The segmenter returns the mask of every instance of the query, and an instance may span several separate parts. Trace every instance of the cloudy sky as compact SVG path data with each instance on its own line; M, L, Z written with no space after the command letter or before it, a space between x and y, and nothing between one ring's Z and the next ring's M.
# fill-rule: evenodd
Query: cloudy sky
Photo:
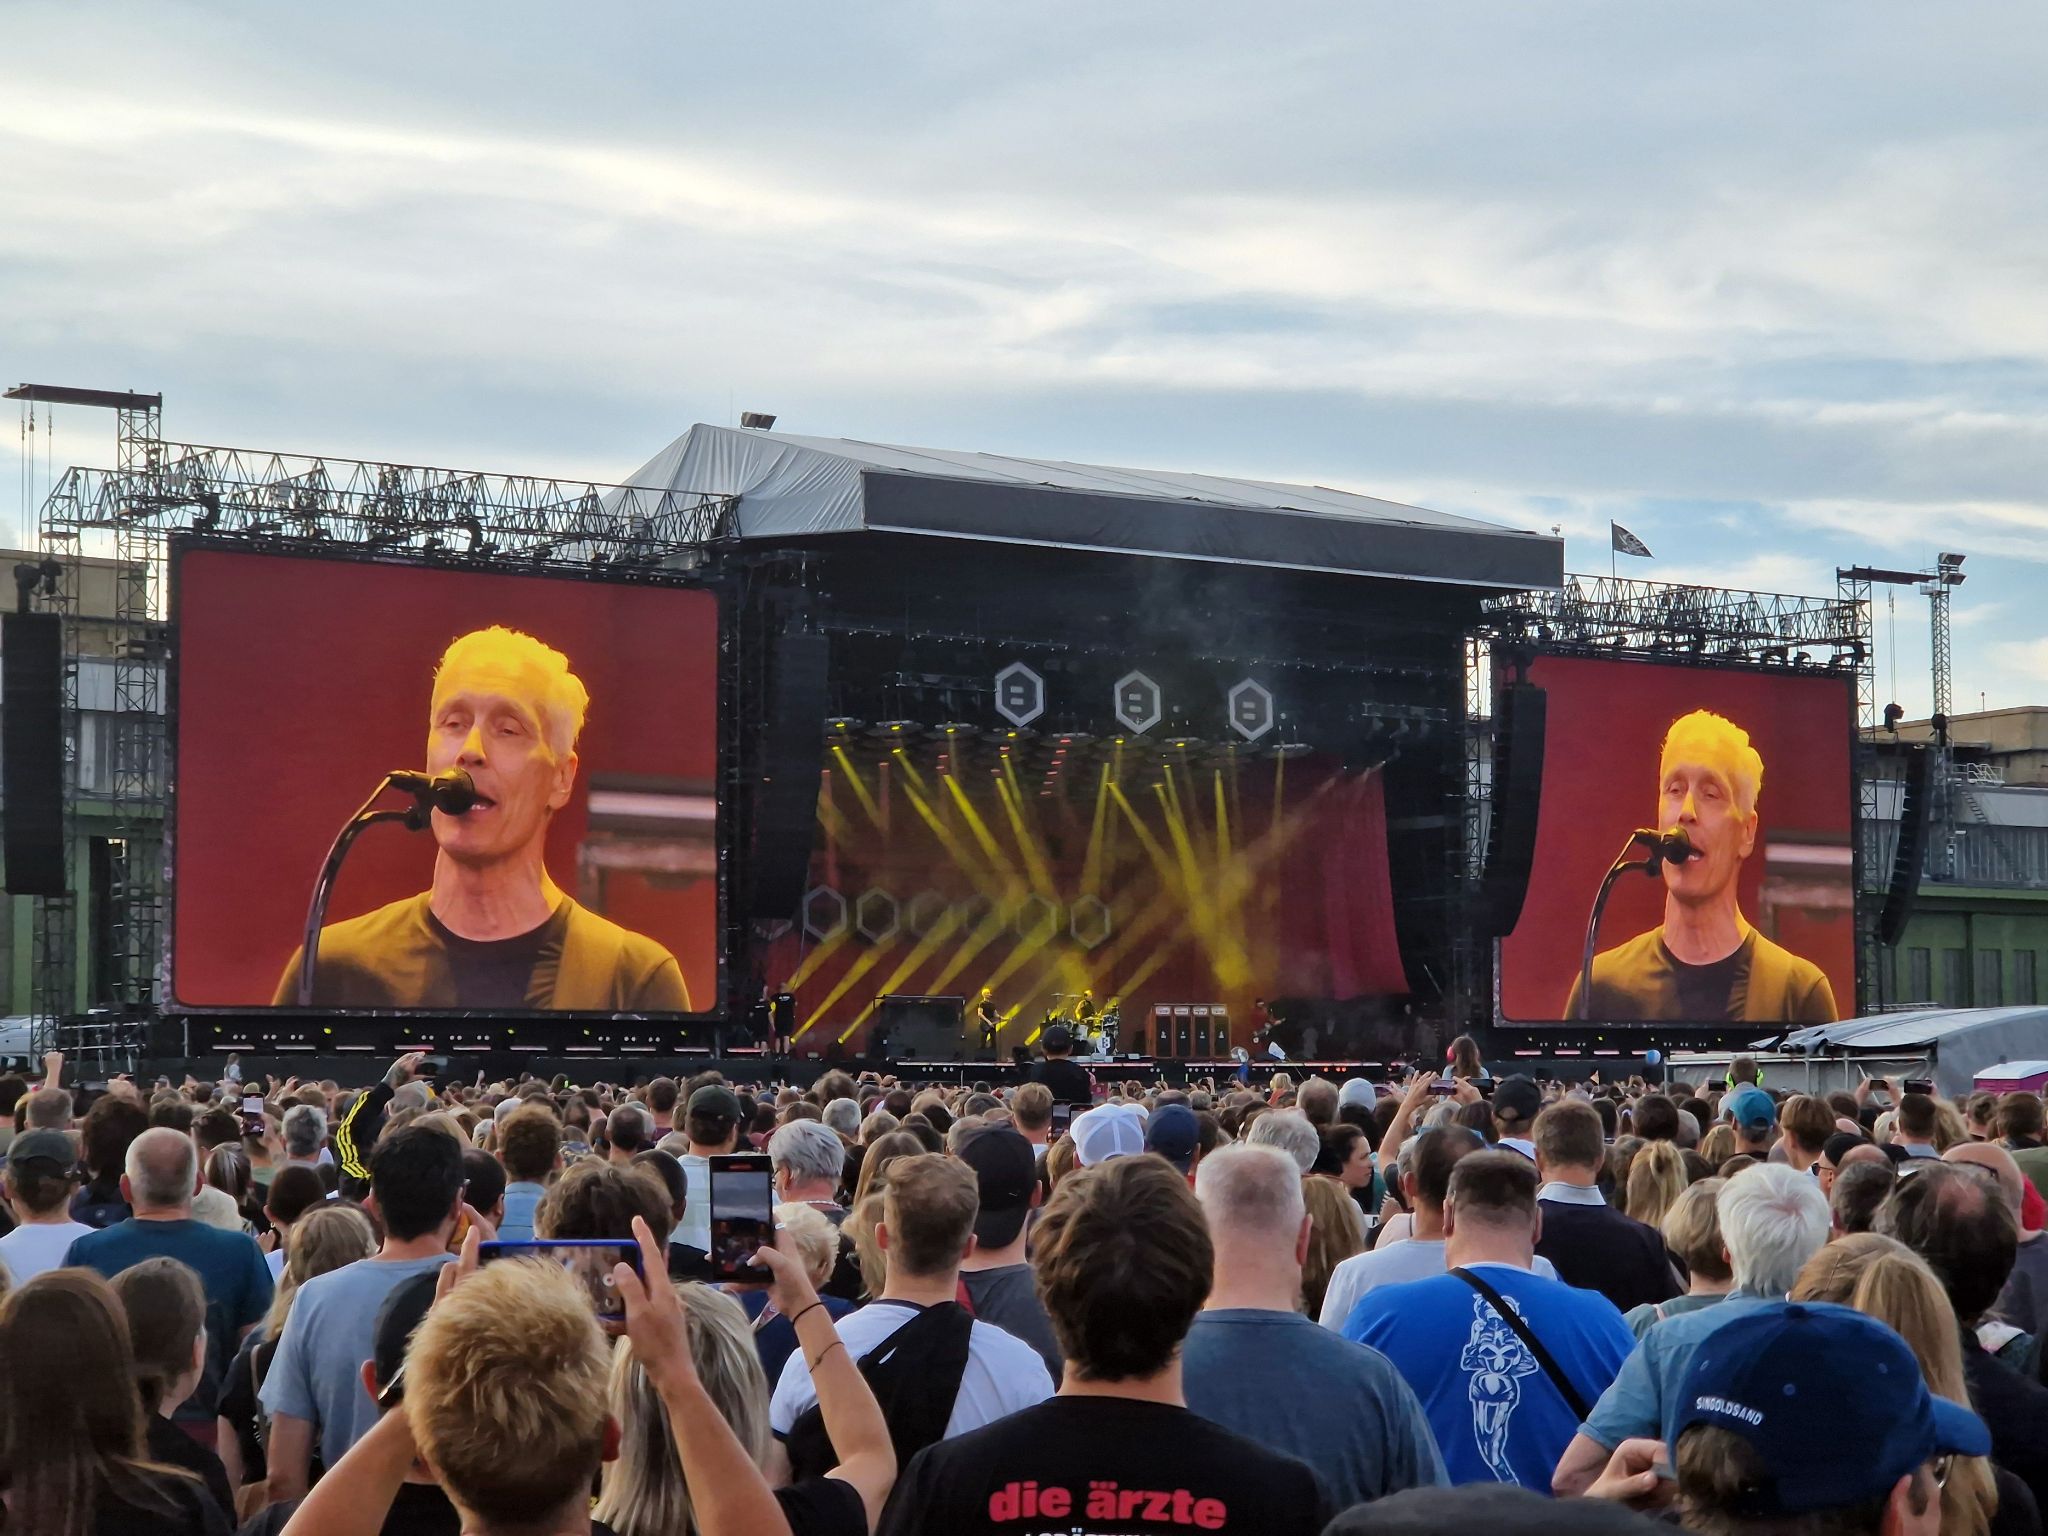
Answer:
M2048 701L2048 11L2020 4L1502 3L880 5L191 4L13 0L0 14L0 376L164 391L171 438L619 480L690 423L771 409L790 431L1311 481L1567 533L1571 569L1605 570L1610 517L1657 551L1635 575L1828 593L1838 563L1925 564L1943 547L1971 556L1958 610L1957 706ZM1896 693L1914 715L1926 710L1926 603L1898 598ZM0 535L18 538L28 487L11 406L0 443ZM54 460L106 461L107 424L60 412ZM1891 693L1892 629L1880 602L1880 693Z

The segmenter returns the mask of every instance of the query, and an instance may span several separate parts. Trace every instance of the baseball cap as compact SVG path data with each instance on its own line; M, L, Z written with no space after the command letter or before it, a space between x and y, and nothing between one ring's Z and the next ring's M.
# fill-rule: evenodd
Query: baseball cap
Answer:
M1195 1113L1185 1104L1171 1103L1162 1106L1152 1114L1145 1128L1144 1141L1145 1149L1164 1158L1185 1174L1190 1169L1195 1151L1199 1143L1199 1126Z
M1736 1125L1749 1129L1768 1128L1776 1124L1777 1117L1776 1106L1769 1093L1754 1085L1743 1085L1727 1096L1723 1104L1723 1110Z
M1083 1167L1093 1167L1118 1156L1142 1154L1146 1150L1144 1121L1130 1105L1112 1104L1090 1109L1072 1120L1069 1133L1075 1142L1077 1163Z
M1788 1516L1851 1505L1878 1497L1914 1468L1939 1454L1989 1455L1992 1440L1984 1421L1969 1409L1930 1394L1917 1359L1901 1337L1884 1324L1842 1305L1783 1302L1757 1308L1710 1333L1694 1355L1678 1396L1674 1440L1695 1423L1727 1429L1742 1437L1757 1455L1765 1473L1740 1513L1756 1516Z
M373 1332L372 1361L374 1375L380 1392L389 1386L404 1362L411 1337L434 1303L439 1268L403 1280L387 1295L376 1316Z
M1048 1053L1068 1051L1072 1046L1072 1034L1066 1026L1055 1024L1044 1029L1040 1038L1041 1047Z
M1032 1194L1038 1185L1037 1157L1032 1144L1016 1131L1001 1126L984 1128L969 1135L961 1145L957 1156L975 1173L979 1191L979 1208L973 1230L982 1248L1003 1248L1016 1240L1028 1216Z
M1371 1082L1362 1078L1351 1078L1342 1083L1339 1092L1339 1108L1361 1105L1369 1109L1375 1105L1378 1096Z
M1541 1108L1541 1091L1535 1082L1526 1075L1516 1074L1502 1079L1495 1087L1491 1097L1491 1106L1496 1118L1507 1117L1522 1125L1526 1125L1533 1121Z
M743 1113L739 1098L728 1088L715 1084L708 1084L694 1091L688 1102L685 1114L718 1116L738 1121Z
M8 1150L7 1159L10 1163L37 1161L52 1163L66 1170L79 1162L78 1152L68 1136L62 1131L38 1129L14 1138Z

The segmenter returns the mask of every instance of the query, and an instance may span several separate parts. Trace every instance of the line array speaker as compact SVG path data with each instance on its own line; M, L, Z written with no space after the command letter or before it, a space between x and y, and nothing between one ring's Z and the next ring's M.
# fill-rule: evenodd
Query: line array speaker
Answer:
M0 809L0 854L4 854L6 891L16 895L61 896L66 889L62 803L63 771L62 688L63 667L61 617L55 614L0 614Z
M830 647L828 636L788 632L775 641L769 665L760 781L753 785L750 918L793 919L804 896L816 826L821 777Z
M1913 752L1908 760L1903 787L1898 834L1878 924L1879 943L1887 947L1896 945L1903 936L1915 906L1923 868L1932 802L1932 749L1923 747Z
M1541 687L1517 682L1500 690L1492 795L1486 848L1479 885L1476 915L1480 936L1499 938L1512 932L1519 919L1526 895L1535 845L1545 751L1547 696Z

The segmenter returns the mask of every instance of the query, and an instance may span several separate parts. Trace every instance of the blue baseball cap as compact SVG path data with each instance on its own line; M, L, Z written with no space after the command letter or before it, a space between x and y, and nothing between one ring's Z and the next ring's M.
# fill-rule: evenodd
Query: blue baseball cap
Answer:
M1710 1425L1734 1432L1749 1443L1766 1472L1741 1513L1756 1516L1788 1516L1851 1505L1881 1496L1912 1469L1941 1454L1989 1455L1992 1438L1975 1412L1929 1393L1918 1361L1901 1337L1882 1323L1842 1305L1782 1302L1753 1309L1712 1332L1698 1348L1679 1392L1673 1439L1693 1425Z
M1754 1130L1775 1126L1777 1118L1776 1105L1768 1092L1754 1085L1743 1085L1728 1095L1723 1104L1723 1110L1737 1126Z
M1185 1104L1171 1103L1156 1109L1147 1123L1145 1134L1146 1150L1163 1157L1183 1173L1189 1172L1199 1141L1199 1124L1193 1111Z

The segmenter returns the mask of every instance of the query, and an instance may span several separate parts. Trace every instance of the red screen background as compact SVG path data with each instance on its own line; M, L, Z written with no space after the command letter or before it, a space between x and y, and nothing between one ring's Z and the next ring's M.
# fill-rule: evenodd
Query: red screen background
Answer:
M493 623L521 630L564 652L591 695L574 794L549 828L546 862L557 883L575 895L590 775L642 775L716 786L718 600L705 591L188 547L174 561L177 624L172 997L191 1007L266 1007L299 940L312 887L333 836L387 770L424 766L432 671L450 639ZM677 958L700 1010L717 1006L718 904L715 878L669 888L628 881L610 884L605 915L664 944ZM431 836L393 825L368 828L349 855L327 910L330 924L427 889L436 848Z
M1849 752L1853 700L1850 681L1842 676L1729 670L1545 656L1532 663L1528 678L1547 692L1546 750L1533 870L1519 923L1500 950L1501 1013L1507 1019L1529 1022L1559 1021L1580 964L1585 922L1601 879L1633 829L1656 820L1659 758L1663 738L1672 720L1701 707L1724 715L1747 731L1764 764L1758 841L1739 878L1741 911L1757 923L1766 852L1773 843L1808 841L1848 847L1854 827ZM1854 1012L1855 924L1846 909L1839 914L1797 913L1769 936L1824 969L1843 1017ZM1633 873L1618 881L1603 917L1598 948L1604 951L1662 922L1664 884ZM1846 865L1839 879L1845 900L1852 885Z

